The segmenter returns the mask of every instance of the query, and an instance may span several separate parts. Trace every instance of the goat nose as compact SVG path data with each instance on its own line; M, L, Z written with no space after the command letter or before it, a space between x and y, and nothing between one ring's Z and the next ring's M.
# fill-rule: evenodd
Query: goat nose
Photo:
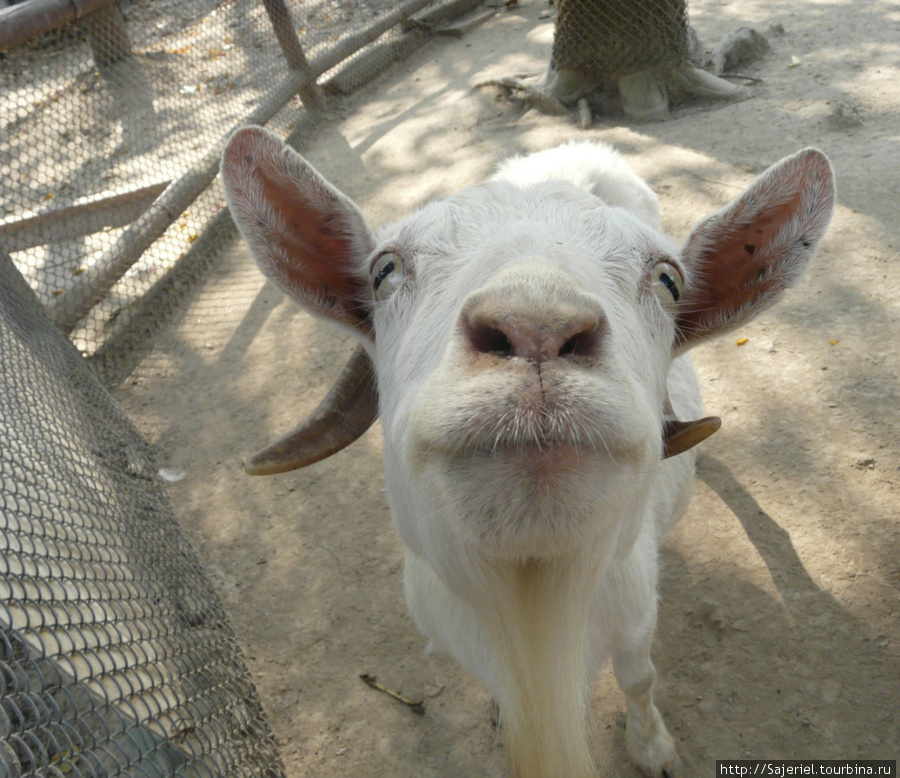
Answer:
M565 305L554 308L518 309L508 306L496 307L487 298L463 310L463 329L469 345L474 351L509 358L517 357L542 362L557 358L585 359L598 357L608 322L598 305Z

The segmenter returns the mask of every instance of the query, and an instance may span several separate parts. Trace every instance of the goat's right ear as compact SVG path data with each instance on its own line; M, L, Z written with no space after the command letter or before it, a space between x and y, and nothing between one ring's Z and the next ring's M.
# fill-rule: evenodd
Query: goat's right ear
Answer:
M222 174L231 213L262 272L271 279L309 311L343 325L371 341L372 329L368 308L368 279L363 274L363 261L373 248L373 237L366 221L352 201L331 185L302 157L271 133L257 126L237 130L227 145L222 159Z

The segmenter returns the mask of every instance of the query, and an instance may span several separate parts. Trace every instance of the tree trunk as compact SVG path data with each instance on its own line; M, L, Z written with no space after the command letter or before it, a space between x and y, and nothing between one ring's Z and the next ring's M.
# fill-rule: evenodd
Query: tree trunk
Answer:
M616 90L620 78L652 68L671 70L683 64L688 58L688 16L686 0L558 0L558 11L551 61L551 68L576 72L596 87Z
M583 97L605 109L613 99L628 116L638 119L660 119L668 113L670 88L705 97L739 99L749 96L747 90L695 68L689 61L691 33L688 18L687 0L557 0L557 19L550 63L541 88L565 104L571 104Z
M121 12L114 2L88 15L85 20L89 41L93 54L96 67L102 71L132 55L132 51L124 19Z

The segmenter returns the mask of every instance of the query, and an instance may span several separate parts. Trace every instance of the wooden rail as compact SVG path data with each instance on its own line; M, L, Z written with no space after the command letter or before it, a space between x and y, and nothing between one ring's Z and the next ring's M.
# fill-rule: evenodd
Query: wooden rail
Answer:
M98 10L115 4L115 0L29 0L0 10L0 50L11 48L37 36L78 20Z
M23 216L18 216L0 221L0 239L5 250L15 252L57 241L74 239L89 235L108 227L117 228L131 224L166 188L170 182L164 181L139 187L125 192L95 196L72 205Z
M222 136L192 168L166 188L159 197L98 259L94 267L78 277L73 285L47 303L47 314L64 333L69 334L83 317L96 305L150 246L206 188L218 173L220 156L228 138L236 127L251 124L264 125L293 97L323 74L400 22L430 4L434 0L407 0L393 11L376 20L366 28L344 39L312 60L308 70L292 70L245 119Z
M36 215L14 225L0 224L0 234L10 233L18 251L20 244L39 245L34 233L39 223L62 223L74 215L71 208L87 208L79 215L85 215L92 208L112 207L105 218L116 216L118 226L129 225L112 245L62 293L47 302L46 307L49 316L64 333L69 334L83 317L97 304L140 257L214 180L219 168L219 158L229 135L238 126L249 124L265 125L294 95L301 95L307 108L320 104L317 79L393 27L406 21L435 0L406 0L361 30L342 39L336 45L307 62L281 0L263 0L290 69L252 112L210 146L206 154L180 178L168 184L151 203L146 189L139 190L131 197L126 195L121 203L106 201L101 205L79 205L57 212ZM115 0L30 0L25 4L0 12L0 48L12 41L18 42L112 4ZM442 15L455 16L477 5L480 0L456 0L438 8ZM10 12L21 8L40 9L28 15L27 33L23 15L13 29L6 29L3 20L10 20ZM137 198L148 208L138 215L131 210ZM430 36L429 32L414 28L419 44ZM135 221L123 222L126 211ZM79 227L67 226L68 230L78 232Z

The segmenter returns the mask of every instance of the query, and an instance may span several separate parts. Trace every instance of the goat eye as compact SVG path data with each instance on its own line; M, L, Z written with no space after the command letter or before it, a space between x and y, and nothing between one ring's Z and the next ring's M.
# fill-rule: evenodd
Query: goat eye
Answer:
M658 262L652 270L651 281L653 290L666 309L673 310L680 298L683 287L683 279L678 269L668 262Z
M371 278L374 295L377 300L382 301L388 299L401 284L405 276L405 264L402 258L391 252L385 252L377 257L371 268Z

